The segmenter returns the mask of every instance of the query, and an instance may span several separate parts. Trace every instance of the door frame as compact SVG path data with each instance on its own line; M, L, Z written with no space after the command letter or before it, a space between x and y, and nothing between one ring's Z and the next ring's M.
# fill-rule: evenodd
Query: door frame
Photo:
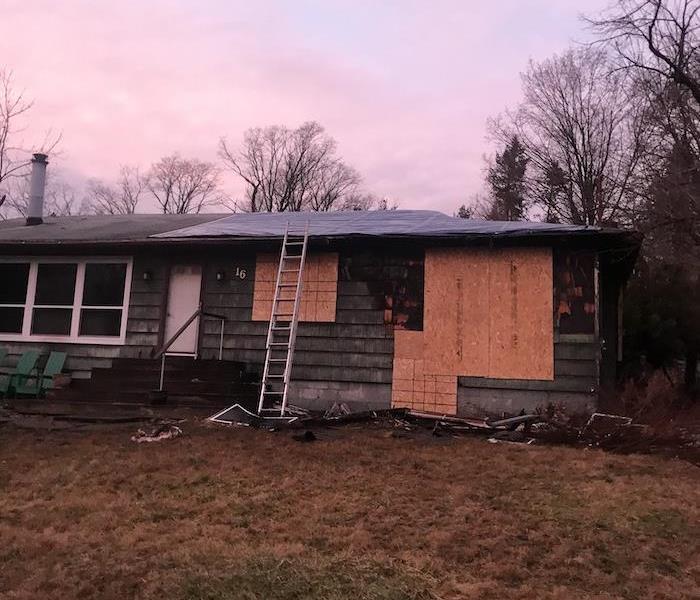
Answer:
M205 269L205 264L201 261L176 260L168 262L166 270L165 287L162 298L159 333L159 346L161 346L167 341L165 337L166 333L167 317L171 286L170 286L173 268L179 266L198 266L201 270L201 274L199 294L199 304L203 307L203 302L206 276ZM183 352L182 356L192 356L196 359L199 357L201 345L201 316L196 321L196 325L197 331L195 337L195 352L191 354ZM166 351L166 354L170 353Z

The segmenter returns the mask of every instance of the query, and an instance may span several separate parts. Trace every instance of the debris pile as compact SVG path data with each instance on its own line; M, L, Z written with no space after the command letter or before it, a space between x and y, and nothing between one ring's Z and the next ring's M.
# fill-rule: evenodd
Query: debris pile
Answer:
M174 438L183 434L182 429L176 425L171 423L161 423L147 432L145 429L138 429L136 433L131 437L131 441L138 443L145 443L156 442Z
M448 415L416 411L402 408L353 412L346 403L337 403L325 411L312 411L288 405L285 417L262 417L237 405L214 416L211 420L232 425L243 425L274 431L289 430L293 432L292 439L304 443L326 438L327 433L319 438L319 429L331 430L338 427L357 426L382 428L389 431L388 435L395 438L423 436L447 439L464 435L482 435L491 443L516 444L521 446L537 444L560 444L581 447L598 448L614 452L631 452L658 453L682 457L700 465L700 441L697 437L661 434L652 427L634 422L631 417L595 412L587 420L567 415L562 411L552 411L503 417L499 419L477 418L465 418Z

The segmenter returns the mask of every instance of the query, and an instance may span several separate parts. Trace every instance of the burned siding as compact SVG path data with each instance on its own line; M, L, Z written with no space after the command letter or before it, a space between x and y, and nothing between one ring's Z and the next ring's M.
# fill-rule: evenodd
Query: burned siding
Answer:
M594 252L557 249L553 252L554 283L554 329L562 334L595 334L596 303L595 270L596 257Z
M361 282L366 284L368 293L377 301L377 307L383 310L382 322L390 329L405 329L419 331L423 329L424 287L424 252L422 250L411 252L398 252L377 254L373 253L347 253L343 255L340 264L340 279L347 282Z

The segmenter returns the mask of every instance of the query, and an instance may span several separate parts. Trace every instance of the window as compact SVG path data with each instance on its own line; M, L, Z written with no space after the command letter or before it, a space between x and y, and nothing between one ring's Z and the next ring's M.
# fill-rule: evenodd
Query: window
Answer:
M79 335L108 336L118 336L121 329L122 312L126 275L126 265L118 263L105 263L101 264L86 264L80 320Z
M596 309L595 272L595 255L590 252L579 252L560 250L554 253L554 320L555 326L561 334L594 334L595 328Z
M30 267L29 263L0 263L0 333L21 334L23 329L24 311Z
M124 337L131 273L131 263L128 259L38 259L0 262L0 340L22 340L26 339L82 343L121 343Z
M31 334L70 335L78 265L74 263L39 263L37 269L34 304L32 314L32 319Z

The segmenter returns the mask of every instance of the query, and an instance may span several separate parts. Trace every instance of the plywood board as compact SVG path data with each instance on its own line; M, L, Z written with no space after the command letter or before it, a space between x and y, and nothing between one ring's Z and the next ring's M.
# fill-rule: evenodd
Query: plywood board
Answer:
M551 250L547 248L524 248L499 250L461 248L457 249L431 249L425 252L425 300L424 347L426 372L438 375L456 375L499 378L535 379L553 379L552 272Z
M484 376L488 373L489 303L489 251L474 249L432 249L425 252L425 316L424 321L426 370L433 373L446 375L467 373Z
M299 320L307 322L334 322L337 302L338 253L308 254L304 268L302 294L299 312ZM253 302L252 319L269 321L278 268L279 255L257 254ZM290 290L283 290L283 300L279 305L280 312L292 313L294 297ZM295 274L283 274L283 282L294 282Z
M394 330L394 356L397 358L424 359L424 354L423 343L424 337L424 332L420 331L400 330Z
M491 306L490 317L489 377L505 379L528 379L553 380L553 291L551 250L547 248L521 248L493 252L490 269L489 292Z
M426 362L423 357L425 332L405 331L395 331L395 355L393 365L392 392L392 406L396 408L407 408L415 410L435 412L447 414L456 414L457 408L457 375L443 375L425 372Z

